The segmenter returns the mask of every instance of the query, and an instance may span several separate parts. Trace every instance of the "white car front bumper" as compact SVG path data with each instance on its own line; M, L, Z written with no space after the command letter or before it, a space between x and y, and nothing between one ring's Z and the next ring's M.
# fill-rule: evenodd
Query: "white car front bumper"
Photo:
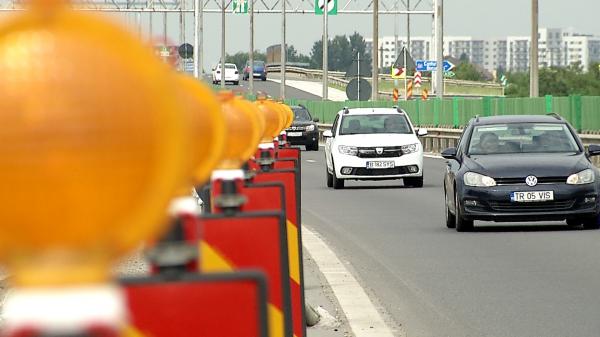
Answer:
M396 179L407 177L421 177L423 174L423 153L420 151L414 153L403 155L399 157L387 158L364 158L336 153L333 154L333 158L335 173L338 179L365 180L373 180ZM383 161L387 162L394 161L394 168L376 169L371 169L367 168L367 163L372 161Z

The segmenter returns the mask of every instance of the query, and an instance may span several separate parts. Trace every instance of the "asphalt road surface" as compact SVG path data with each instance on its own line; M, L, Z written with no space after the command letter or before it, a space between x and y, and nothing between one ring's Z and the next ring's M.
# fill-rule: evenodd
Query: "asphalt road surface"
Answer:
M262 81L259 79L254 79L254 93L265 93L275 98L279 98L280 94L280 83L275 82L271 81ZM322 98L289 86L286 86L286 98L291 99L298 99L319 100ZM227 82L226 89L231 90L248 92L249 82L241 80L238 86L228 83ZM209 82L211 81L210 77L206 77L205 81Z
M324 237L341 259L347 262L374 302L382 307L392 327L402 325L408 337L477 336L535 337L600 336L600 231L569 230L563 223L501 224L476 222L477 230L472 233L461 233L445 228L442 183L445 161L437 159L425 159L425 186L421 189L404 188L401 181L381 182L348 182L344 190L327 189L325 183L324 153L320 152L303 152L302 182L303 222Z

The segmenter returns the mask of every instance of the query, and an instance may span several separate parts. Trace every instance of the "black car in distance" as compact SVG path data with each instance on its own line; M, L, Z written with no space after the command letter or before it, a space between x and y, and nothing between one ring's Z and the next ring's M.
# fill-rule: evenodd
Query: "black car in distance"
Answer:
M290 107L294 113L294 120L291 126L286 131L288 142L293 145L305 145L307 151L318 151L319 145L319 132L317 122L319 122L319 118L313 118L307 108L301 105L297 106L290 106Z
M459 231L471 231L475 220L502 222L555 221L566 220L569 227L582 226L587 229L596 229L600 227L598 220L600 209L599 197L600 189L599 172L589 158L600 154L600 145L590 145L586 151L575 130L560 116L553 114L541 116L501 116L473 118L464 130L456 148L447 149L441 154L448 162L444 181L446 225Z

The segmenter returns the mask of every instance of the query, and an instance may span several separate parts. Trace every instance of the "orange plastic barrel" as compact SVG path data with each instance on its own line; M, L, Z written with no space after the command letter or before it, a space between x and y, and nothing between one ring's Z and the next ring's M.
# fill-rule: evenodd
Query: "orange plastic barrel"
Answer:
M272 142L274 138L278 136L283 129L285 122L285 117L282 112L278 106L278 103L268 100L261 98L259 98L255 103L264 117L265 121L265 129L262 137L261 142L265 143Z

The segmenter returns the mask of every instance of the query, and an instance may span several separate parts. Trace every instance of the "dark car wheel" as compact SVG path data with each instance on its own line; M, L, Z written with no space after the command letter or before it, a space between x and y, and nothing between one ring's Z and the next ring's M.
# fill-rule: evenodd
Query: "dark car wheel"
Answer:
M446 224L447 228L455 228L456 226L456 220L455 215L451 213L450 208L448 202L449 201L447 196L445 192L445 216Z
M458 200L458 196L455 196L455 226L457 231L460 232L468 232L473 230L474 228L474 224L473 220L467 220L462 217L460 205Z
M267 80L266 76L261 78L262 81L266 81Z
M423 187L423 177L417 177L415 178L404 178L404 185L408 187L420 188Z
M333 176L328 170L326 166L326 183L329 188L333 187Z
M318 142L315 142L309 145L306 145L306 150L311 151L318 151L319 147L319 146Z
M333 166L332 179L332 185L334 189L343 189L345 185L345 181L342 179L338 179L335 173L335 166Z

